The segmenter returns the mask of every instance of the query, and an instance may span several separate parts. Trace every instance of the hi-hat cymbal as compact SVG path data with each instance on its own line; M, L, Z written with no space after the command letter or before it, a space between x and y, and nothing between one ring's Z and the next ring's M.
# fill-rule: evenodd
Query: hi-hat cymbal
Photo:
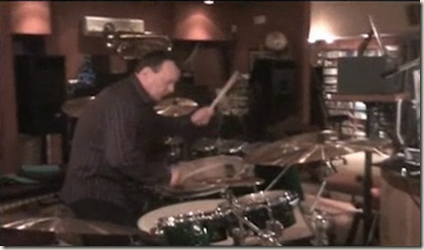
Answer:
M66 101L62 106L62 111L66 114L71 117L79 117L88 105L95 100L95 96L88 96L90 97L85 97L73 99Z
M191 113L198 107L197 103L189 99L177 97L173 98L168 98L161 101L156 105L155 104L154 110L155 110L157 114L164 116L171 117L178 117L190 114Z
M2 225L2 229L3 228L32 231L49 232L57 234L67 234L90 235L140 235L140 231L134 228L110 223L95 221L87 221L79 219L73 218L45 217L41 217L39 218L28 218L9 223Z

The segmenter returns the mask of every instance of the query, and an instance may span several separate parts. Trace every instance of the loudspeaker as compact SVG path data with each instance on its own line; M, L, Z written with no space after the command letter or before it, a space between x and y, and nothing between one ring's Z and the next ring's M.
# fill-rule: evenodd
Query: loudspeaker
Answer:
M37 135L42 135L52 133L58 133L62 132L65 124L65 118L61 110L61 106L64 102L65 98L65 61L63 56L49 56L24 55L20 56L15 56L14 61L15 65L14 70L15 75L18 113L18 118L19 132L24 134Z
M395 66L384 57L346 57L338 59L338 80L337 78L338 86L338 93L347 94L369 95L378 94L391 94L403 92L403 86L401 77L398 75L385 79L382 75L386 72L395 68Z
M295 112L296 108L295 91L295 82L297 66L294 62L289 60L267 59L256 59L250 75L249 84L249 124L250 130L249 134L254 135L252 140L260 139L264 136L266 127L274 123L285 119Z

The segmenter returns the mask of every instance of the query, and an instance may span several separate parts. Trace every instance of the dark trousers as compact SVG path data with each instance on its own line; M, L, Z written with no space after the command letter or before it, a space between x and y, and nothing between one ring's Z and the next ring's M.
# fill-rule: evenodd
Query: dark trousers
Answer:
M130 209L105 201L98 200L94 199L81 199L68 205L74 213L77 218L90 221L100 221L127 226L137 227L137 222L138 218Z

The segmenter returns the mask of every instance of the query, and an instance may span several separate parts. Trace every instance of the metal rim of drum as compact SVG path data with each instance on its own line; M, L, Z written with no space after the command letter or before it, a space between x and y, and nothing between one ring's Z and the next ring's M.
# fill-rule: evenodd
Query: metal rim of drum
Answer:
M180 214L172 216L165 217L159 218L158 223L158 228L171 227L181 223L190 222L196 221L199 222L207 220L224 218L227 214L225 212L219 209L212 211L187 212L189 213Z
M294 201L298 200L298 196L294 193L290 191L272 190L270 191L262 191L246 195L239 198L238 199L239 204L244 207L247 211L255 209L258 205L262 205L264 204L272 206L281 204L285 205L289 205L291 208L296 202ZM266 197L270 195L272 197ZM256 201L254 200L259 197Z

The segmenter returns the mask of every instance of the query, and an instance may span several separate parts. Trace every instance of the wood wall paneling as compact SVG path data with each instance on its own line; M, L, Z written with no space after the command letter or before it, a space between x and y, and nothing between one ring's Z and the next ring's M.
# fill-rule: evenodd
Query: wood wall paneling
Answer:
M46 54L51 55L63 55L66 59L66 78L71 79L76 77L84 55L90 52L83 49L79 46L80 22L84 16L103 16L121 18L139 18L145 21L146 30L168 35L175 39L185 40L189 42L204 42L200 55L195 62L196 77L199 84L206 85L212 89L223 85L233 70L238 70L244 73L248 73L248 50L262 46L266 34L276 30L282 31L289 39L291 54L293 58L300 66L300 71L297 81L297 91L299 115L306 123L308 115L303 108L308 105L308 92L309 87L307 67L301 63L305 55L305 44L307 36L309 21L309 2L218 2L214 5L208 6L201 3L188 2L143 1L131 1L127 2L109 1L98 2L90 1L81 1L63 2L50 1L50 8L52 33L45 37L46 45ZM6 105L2 105L2 124L3 122L3 107L8 106L7 122L15 130L8 142L8 150L13 151L17 148L16 115L16 105L15 100L8 100ZM252 18L258 15L264 15L268 18L265 24L255 25ZM13 93L10 98L14 97L14 91L10 89L6 93ZM200 36L192 36L200 30ZM2 91L2 102L6 100L3 96L5 92ZM193 21L201 16L200 22ZM11 75L8 80L14 82ZM2 132L6 125L2 126Z
M0 4L0 33L1 51L0 56L1 60L0 83L0 125L1 163L1 174L14 173L19 168L18 155L18 150L19 146L18 141L16 109L15 86L13 72L13 64L10 22L10 6L12 2L2 2Z
M57 45L50 53L65 55L66 59L67 77L68 79L77 77L78 69L82 62L83 56L90 51L81 51L81 47L78 46L79 43L78 38L80 31L80 23L84 16L100 16L120 18L130 18L143 19L145 23L145 27L147 31L153 31L165 35L170 33L173 22L173 3L162 1L130 1L126 2L110 1L98 1L100 2L89 1L53 2L52 3L52 19L54 20L52 40L50 42Z
M298 100L296 104L297 115L306 125L309 121L309 78L310 71L308 61L305 62L305 58L308 58L308 49L307 38L309 30L310 2L306 1L273 2L269 1L259 2L261 1L252 1L245 4L237 20L238 27L236 36L237 42L235 56L235 68L243 72L249 72L249 56L248 51L254 49L262 49L264 46L264 41L267 34L274 31L280 31L284 33L288 39L291 58L295 61L299 68L296 78L296 99ZM254 24L254 17L262 15L266 17L266 22L262 24Z
M217 2L212 5L206 5L202 2L188 1L184 1L175 5L174 14L174 28L172 34L172 39L205 41L218 40L226 40L231 39L231 26L234 22L237 8L237 4L233 3Z
M10 11L11 12L10 19L11 29L12 33L17 34L23 34L42 35L51 33L51 24L50 5L50 1L12 1Z

